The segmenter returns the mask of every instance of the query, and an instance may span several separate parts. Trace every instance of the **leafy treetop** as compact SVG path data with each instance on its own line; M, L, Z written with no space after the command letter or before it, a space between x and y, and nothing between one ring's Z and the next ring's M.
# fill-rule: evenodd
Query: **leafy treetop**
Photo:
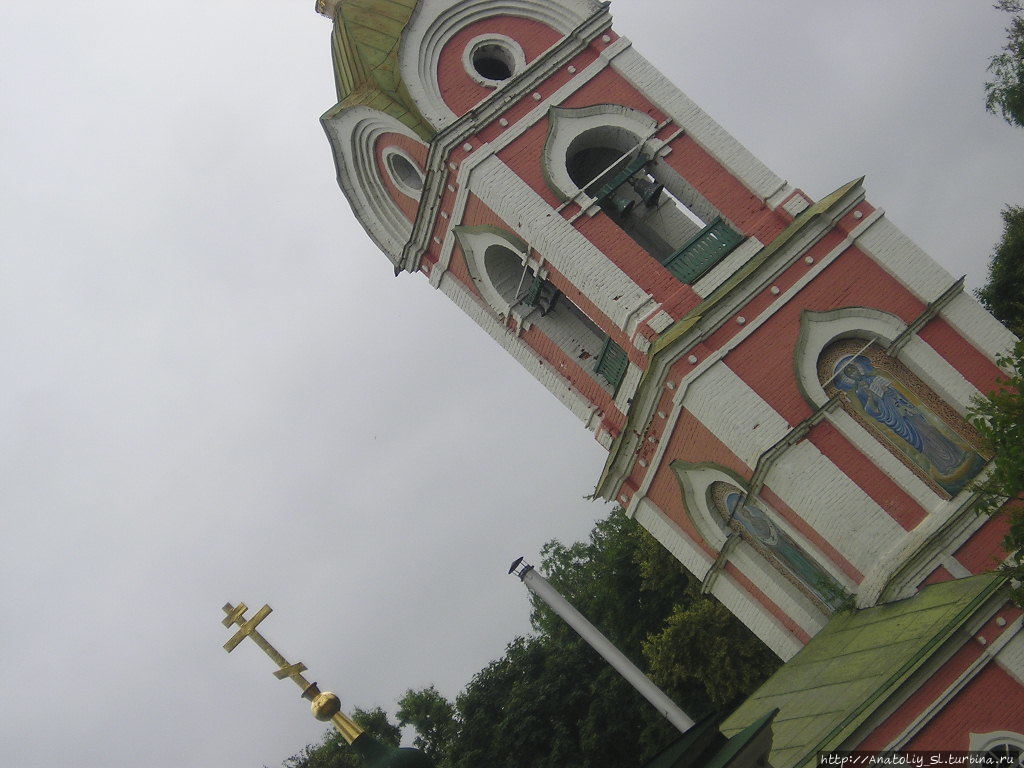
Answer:
M999 0L993 7L1016 15L1012 17L1009 25L1006 29L1007 40L1002 50L991 58L988 69L994 78L985 84L986 96L986 109L991 113L1001 115L1009 124L1024 127L1024 16L1020 15L1024 10L1024 2L1020 0Z

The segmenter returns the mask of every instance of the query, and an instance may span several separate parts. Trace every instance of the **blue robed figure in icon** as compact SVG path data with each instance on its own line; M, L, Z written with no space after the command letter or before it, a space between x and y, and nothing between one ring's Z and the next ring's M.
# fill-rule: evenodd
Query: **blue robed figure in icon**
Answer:
M878 429L891 438L898 448L926 471L933 480L951 495L958 494L985 464L985 459L900 383L881 374L867 357L862 355L848 355L836 362L834 382L837 387L855 395L863 413L875 422Z
M834 609L839 608L846 592L835 579L814 562L790 536L779 528L754 501L740 506L742 495L737 491L726 496L726 502L732 519L739 523L747 533L827 605Z

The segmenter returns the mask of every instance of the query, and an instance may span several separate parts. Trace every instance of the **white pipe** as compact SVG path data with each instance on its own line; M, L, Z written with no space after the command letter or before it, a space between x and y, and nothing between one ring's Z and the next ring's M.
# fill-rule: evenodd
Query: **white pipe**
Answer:
M562 618L646 699L683 734L694 725L694 721L673 702L661 689L656 686L617 648L531 566L527 566L519 575L526 586Z

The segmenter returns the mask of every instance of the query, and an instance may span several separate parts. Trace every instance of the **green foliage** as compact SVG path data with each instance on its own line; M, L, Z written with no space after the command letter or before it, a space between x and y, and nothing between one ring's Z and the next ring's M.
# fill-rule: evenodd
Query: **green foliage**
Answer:
M415 745L433 759L436 768L631 768L641 765L674 738L678 733L557 616L536 599L530 612L534 635L514 639L501 657L479 671L452 703L432 687L407 691L399 701L398 722L416 729ZM619 509L596 525L587 541L566 545L553 540L544 547L538 570L642 669L647 662L654 680L695 719L717 708L729 708L778 668L780 661L719 604L701 595L679 562ZM292 759L286 768L355 768L354 762L321 762L321 744Z
M994 7L1001 10L1019 15L1013 16L1007 29L1007 40L1001 52L991 58L988 69L994 79L985 84L986 96L986 109L991 113L1001 115L1009 124L1024 127L1024 18L1020 15L1024 9L1024 3L1020 0L999 0Z
M455 725L449 745L436 751L438 768L475 768L481 764L501 768L602 768L638 766L672 739L675 732L619 675L540 601L534 600L531 621L536 634L510 642L505 655L480 671L455 700ZM655 649L654 679L692 716L699 717L714 708L734 704L776 668L780 661L720 605L698 595L680 563L619 509L596 525L588 540L567 546L554 540L545 546L539 568L554 586L625 653L643 668L646 648ZM706 659L725 659L727 669L718 672L703 668ZM701 622L687 631L681 628L687 618ZM433 701L437 691L424 690L426 700Z
M688 605L677 605L661 631L650 636L644 645L644 653L649 661L652 679L668 691L687 692L694 699L706 695L715 710L726 712L735 707L779 665L778 659L762 644L750 642L746 632L737 631L735 618L718 602L705 597L695 597Z
M1002 212L1005 227L1001 241L996 247L990 262L988 281L977 293L979 300L993 315L1019 336L1024 336L1024 207L1007 206Z
M447 748L451 743L456 727L455 708L433 685L419 691L408 690L399 701L398 717L400 727L411 726L417 731L413 744L437 764L444 761Z
M1009 516L1010 530L1004 542L1004 546L1011 559L1003 567L1015 581L1014 598L1018 604L1024 606L1024 504L1024 390L1024 341L1018 341L1012 354L1000 358L999 363L1008 374L999 380L999 387L985 397L976 400L971 411L970 420L985 440L989 449L994 452L993 470L986 480L974 486L981 497L979 509L988 514L1004 513Z
M287 759L284 764L285 768L363 768L363 759L356 755L336 731L332 729L326 733L319 743L308 746L301 752ZM351 718L367 732L385 744L395 746L399 744L401 733L400 728L391 723L387 715L379 706L371 710L354 709Z

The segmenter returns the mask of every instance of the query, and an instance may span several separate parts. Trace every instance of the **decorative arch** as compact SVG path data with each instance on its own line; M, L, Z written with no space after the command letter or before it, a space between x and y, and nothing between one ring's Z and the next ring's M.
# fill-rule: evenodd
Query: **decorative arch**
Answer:
M422 140L408 127L390 115L366 107L356 106L322 118L322 123L332 148L340 187L348 199L354 213L372 240L388 257L393 263L398 263L404 246L411 235L412 224L387 189L376 156L378 138L387 133L399 134L422 145Z
M613 147L621 155L636 149L652 153L662 145L659 141L649 139L657 127L657 122L647 114L622 105L602 104L579 108L552 107L548 112L549 124L548 134L541 160L543 173L550 188L563 200L569 200L582 189L570 175L567 162L571 152L595 147L600 143Z
M659 124L645 112L617 104L603 104L574 109L554 107L549 110L549 131L542 158L542 170L551 189L563 200L574 199L584 207L595 204L640 246L684 283L693 284L744 240L698 190L658 155L664 143L655 137Z
M453 230L465 258L468 272L479 293L501 319L512 317L524 328L534 326L557 346L564 354L574 360L609 393L614 393L628 364L626 355L591 318L547 279L546 271L530 259L527 244L513 234L491 226L459 226ZM621 358L621 370L609 364L608 348L614 349Z
M806 596L824 610L833 611L843 607L848 594L835 578L781 527L778 516L763 502L755 498L743 504L744 491L733 483L715 482L708 488L709 504L729 528L738 533L740 537Z
M869 308L849 308L825 313L804 312L796 355L797 379L809 400L817 406L839 393L842 411L891 456L914 474L940 498L950 499L961 494L989 461L977 432L969 425L943 387L935 387L916 372L928 370L932 382L967 385L960 375L950 376L950 366L930 349L922 342L904 347L899 357L889 353L890 345L906 326L893 315ZM965 392L960 408L966 407L972 393ZM879 461L879 451L873 451L872 458Z
M980 734L970 733L969 749L973 751L984 752L994 757L1010 759L1014 765L1019 765L1024 752L1024 734L1007 731L998 731Z
M726 468L713 464L693 464L677 461L672 463L683 491L686 512L708 546L720 553L727 551L727 542L737 537L744 542L751 561L755 558L768 566L747 575L780 606L788 598L790 604L810 608L821 614L828 614L844 606L850 597L839 578L826 567L827 559L822 556L761 499L753 499L741 505L747 482Z
M513 234L492 226L456 226L453 230L465 258L467 269L476 289L497 315L506 316L516 305L522 282L529 285L524 276L528 258L528 248L525 241Z
M602 8L597 0L469 0L454 5L448 0L420 0L403 34L399 52L399 62L402 78L410 94L426 119L439 130L458 118L442 97L438 77L441 52L447 42L462 29L477 21L495 16L520 16L546 24L565 36Z

